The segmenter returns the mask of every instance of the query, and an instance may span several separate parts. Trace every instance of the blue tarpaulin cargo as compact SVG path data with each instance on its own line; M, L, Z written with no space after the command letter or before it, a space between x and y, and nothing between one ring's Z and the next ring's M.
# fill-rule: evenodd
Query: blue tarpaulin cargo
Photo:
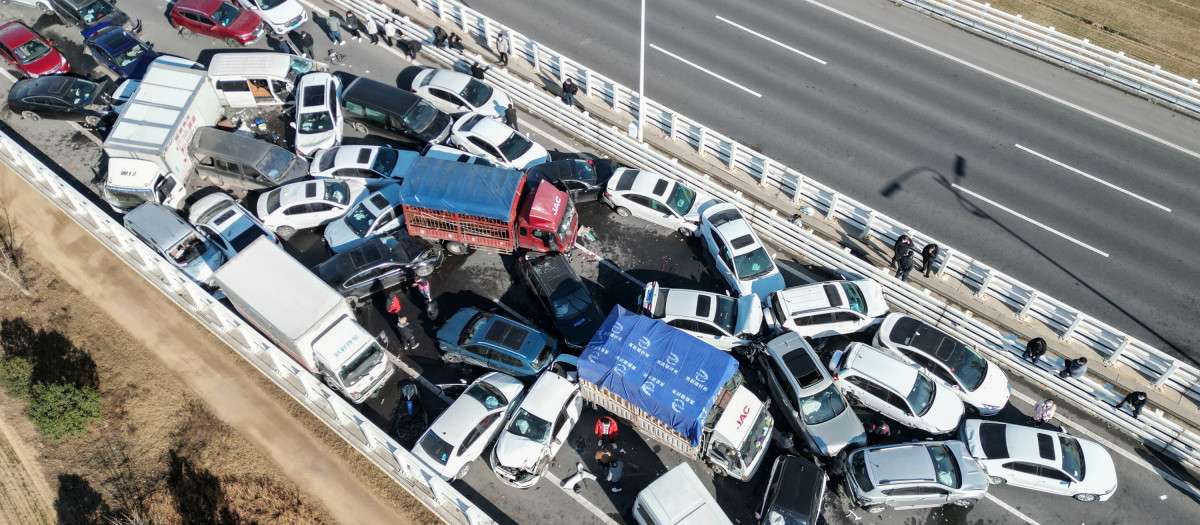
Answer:
M525 174L515 170L427 158L423 158L414 162L404 179L400 198L403 205L476 216L508 222L512 220L514 204Z
M617 305L609 315L578 360L580 378L607 389L670 426L691 441L692 446L699 446L708 413L722 388L736 373L739 366L733 357L677 329L656 320L630 312Z

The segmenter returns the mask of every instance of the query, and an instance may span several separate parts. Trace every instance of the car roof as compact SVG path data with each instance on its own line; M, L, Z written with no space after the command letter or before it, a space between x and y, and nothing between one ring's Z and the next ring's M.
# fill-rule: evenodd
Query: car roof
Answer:
M301 109L322 109L332 106L331 98L336 98L336 94L328 87L335 77L329 73L319 72L312 72L301 77L295 89L297 101Z
M533 333L532 329L502 316L492 315L481 334L477 332L473 339L477 341L483 341L508 351L513 355L528 359L536 358L536 353L529 355L523 352L525 343ZM542 350L538 347L534 352Z
M431 74L434 76L430 80L430 85L448 89L456 93L461 92L467 85L472 77L467 74L451 70L440 69Z
M279 147L274 144L237 133L230 132L212 127L201 127L196 132L189 147L196 153L229 159L235 159L241 163L255 163L270 153L274 149Z
M139 206L125 215L124 223L126 227L137 231L141 236L161 249L169 248L182 240L195 233L194 228L170 208L154 202L148 202Z
M430 427L430 431L436 434L448 443L456 447L460 446L464 438L489 411L476 399L467 395L462 395L457 398L446 410L442 412Z
M773 339L767 343L767 350L776 355L788 372L792 374L801 390L800 395L805 395L806 391L826 388L828 384L832 379L814 351L804 338L795 332L788 332Z
M374 160L382 146L359 145L345 145L336 147L333 166L338 167L370 167Z
M841 308L846 307L845 295L837 281L832 283L821 283L798 286L775 292L777 302L781 303L780 307L789 315L795 315L830 308Z
M400 196L401 186L397 182L386 186L370 194L363 202L374 211L378 212L400 206L401 202Z
M210 13L216 10L217 7L225 1L223 0L180 0L176 3L176 7L186 7Z
M685 289L661 289L660 293L665 296L664 315L675 317L684 317L696 319L712 320L716 314L716 305L720 295L714 293Z
M140 42L137 38L120 27L111 26L102 28L87 39L98 45L111 53L118 53L135 45Z
M666 197L676 181L664 175L652 172L642 170L638 170L631 186L628 191L645 195L653 195L657 197L665 198Z
M796 456L789 455L778 458L780 473L778 479L778 489L771 506L787 509L803 516L810 516L820 511L817 506L823 496L825 476L822 470L816 465L811 462Z
M20 87L14 84L12 91L22 98L30 96L38 96L47 95L60 96L67 92L70 88L78 82L87 82L95 86L96 84L86 79L56 75L40 76L34 79L24 79L18 80Z
M882 485L907 482L936 482L936 473L932 459L927 449L927 444L912 444L900 445L866 450L867 460L871 467L870 471L877 485Z
M879 383L895 390L902 395L908 393L915 384L918 374L916 369L884 352L865 344L859 343L853 343L850 355L844 360L843 369L855 371L859 375L865 376Z
M718 204L707 209L702 215L702 219L714 228L729 246L734 255L738 255L758 249L761 245L748 223L735 206L728 204ZM737 247L738 243L748 243L743 246Z
M464 126L462 130L478 136L494 144L498 145L516 132L496 119L481 115L476 112L470 115L479 115L483 118L478 119L468 127Z
M32 38L36 38L36 32L26 25L18 21L13 21L0 26L0 41L10 47L15 47L25 43Z
M408 91L364 77L357 77L343 89L342 95L343 103L349 101L368 106L372 109L383 111L401 116L423 99Z
M1038 429L1031 427L1001 423L985 422L980 424L980 437L986 451L999 449L1002 444L1007 454L995 458L988 452L988 459L1010 459L1046 465L1060 466L1062 462L1058 433Z
M277 189L280 191L280 211L286 206L302 202L324 201L325 189L328 184L335 183L337 181L317 180L311 180L300 183L293 183L282 186Z
M913 348L920 351L928 356L944 363L950 362L963 352L971 352L969 345L952 337L939 329L925 322L907 315L899 314L886 333L880 335L888 341L894 344Z
M547 421L554 421L563 409L565 402L578 388L576 384L554 373L550 372L541 375L528 392L520 407L532 414Z
M571 267L565 256L558 254L545 254L534 256L530 255L522 259L528 262L535 276L541 284L551 292L557 289L557 285L564 281L578 281L578 276Z

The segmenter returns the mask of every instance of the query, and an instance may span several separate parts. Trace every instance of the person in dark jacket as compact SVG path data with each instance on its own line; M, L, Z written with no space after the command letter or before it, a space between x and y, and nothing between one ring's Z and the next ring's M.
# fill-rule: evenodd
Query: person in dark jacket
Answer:
M1036 366L1041 357L1047 352L1047 342L1042 338L1038 337L1030 340L1027 344L1022 356L1023 359L1029 360L1032 364Z
M352 38L359 42L363 41L361 33L363 27L357 16L352 11L347 10L345 15L344 26L350 34Z
M891 267L896 267L898 260L909 252L912 248L912 242L908 235L902 234L897 240L894 246L894 254L890 264Z
M397 41L403 52L410 62L415 64L417 62L417 58L423 46L420 40L413 39L409 40L401 39Z
M485 67L480 65L478 62L474 62L470 67L471 76L477 79L481 80L485 80L485 74L490 68L490 66Z
M1129 393L1122 401L1114 406L1118 410L1127 404L1132 408L1132 414L1135 419L1139 419L1141 410L1148 400L1146 393L1141 391L1135 391Z
M924 246L921 253L922 259L922 265L921 270L924 274L925 277L929 277L934 263L938 256L939 252L939 245L930 243Z
M404 350L409 351L414 349L420 345L416 338L413 330L406 317L400 317L397 321L397 332L399 336L401 344Z
M314 51L313 47L315 43L313 37L305 31L301 31L300 36L301 46L306 58L315 59Z
M1059 374L1060 379L1069 377L1074 378L1079 378L1085 375L1087 368L1087 357L1082 357L1072 360L1068 360L1065 367Z
M914 257L916 251L910 250L899 259L899 267L896 272L895 277L900 279L902 282L906 282L912 270L917 268L918 264Z
M432 43L436 47L443 47L447 41L448 35L440 26L435 26L432 30L432 34L434 38Z
M460 52L464 51L465 47L463 42L460 36L455 33L451 33L447 41L449 48Z
M519 131L518 123L517 118L517 112L512 104L510 103L505 110L504 115L504 123L516 131Z
M574 95L578 93L578 87L571 78L567 78L562 84L563 100L569 106L574 107L575 103Z

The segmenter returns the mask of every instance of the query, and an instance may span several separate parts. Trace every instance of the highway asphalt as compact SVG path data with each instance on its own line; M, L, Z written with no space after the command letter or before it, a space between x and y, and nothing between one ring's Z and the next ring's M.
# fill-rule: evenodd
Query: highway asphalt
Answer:
M1163 350L1200 357L1200 334L1193 329L1194 296L1187 285L1200 276L1192 257L1200 236L1200 217L1187 203L1198 200L1193 177L1200 150L1200 123L915 12L880 0L828 3L800 0L761 2L649 0L647 10L646 93L652 98L1089 314ZM638 81L638 1L471 0L470 7L636 90Z

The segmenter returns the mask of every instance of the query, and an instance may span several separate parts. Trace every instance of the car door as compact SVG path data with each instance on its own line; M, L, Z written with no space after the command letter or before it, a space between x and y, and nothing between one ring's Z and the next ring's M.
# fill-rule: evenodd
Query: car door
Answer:
M0 42L0 54L2 54L5 60L6 60L12 65L20 69L22 69L18 62L15 58L13 53L7 46Z
M377 217L368 233L363 237L369 237L389 232L398 228L402 220L403 216L397 208L392 208L386 210Z
M471 136L467 138L472 148L479 152L483 155L488 157L495 162L507 165L508 163L508 159L504 158L500 151L490 144L475 136Z
M181 9L180 13L185 22L185 27L192 32L209 36L212 36L216 25L214 21L205 14L188 9Z
M458 95L447 90L432 86L428 86L428 92L431 97L430 101L441 111L452 114L465 112L471 109Z
M1073 481L1065 472L1053 467L1043 465L1039 467L1038 474L1038 481L1041 486L1041 490L1057 494L1072 494L1071 485Z
M831 332L835 331L840 334L846 334L855 332L859 330L865 322L865 318L857 313L850 311L838 311L833 313L829 329Z
M1041 484L1040 477L1040 466L1035 464L1017 461L1005 463L1001 466L1005 471L1005 477L1010 485L1028 488L1040 489Z
M57 120L82 120L83 113L78 111L73 111L73 107L65 101L56 97L47 96L43 97L42 108L38 112L42 117Z
M469 343L461 347L463 360L466 363L487 368L493 368L491 364L492 350L482 345L474 343Z
M571 431L580 418L582 412L583 402L578 389L567 400L555 423L553 430L552 439L549 452L551 458L555 456L557 452L560 448L567 440Z
M789 372L773 358L764 357L762 366L766 368L768 385L780 408L790 422L793 429L798 430L806 429L798 410L798 395L791 381ZM807 432L799 432L807 438Z

